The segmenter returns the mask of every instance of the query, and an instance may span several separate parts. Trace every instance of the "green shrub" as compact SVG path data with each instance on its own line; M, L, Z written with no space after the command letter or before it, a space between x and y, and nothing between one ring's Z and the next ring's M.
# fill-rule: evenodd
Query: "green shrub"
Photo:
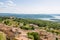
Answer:
M29 27L23 26L19 28L22 28L20 29L30 30L34 30L34 27Z
M8 25L9 24L9 20L5 20L4 23L4 24Z
M31 32L27 33L28 37L28 38L34 39L32 40L39 40L40 38L39 34L36 32Z

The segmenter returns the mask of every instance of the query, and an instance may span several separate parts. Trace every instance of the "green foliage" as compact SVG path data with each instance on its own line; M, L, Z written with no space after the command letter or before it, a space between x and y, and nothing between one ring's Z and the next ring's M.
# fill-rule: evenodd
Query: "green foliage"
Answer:
M29 25L30 24L19 27L22 29L29 30L34 30L34 27L33 26L29 26Z
M0 32L0 40L6 40L6 35L4 33Z
M11 22L13 23L9 23L12 24L14 23L11 21L7 20L8 19L12 20L17 23L18 23L17 26L19 23L23 23L23 25L30 24L35 24L39 26L40 27L44 27L48 26L50 28L56 29L60 29L60 23L48 21L40 20L36 19L38 20L34 19L27 19L17 18L11 19L8 17L0 17L0 21L2 21L6 20L8 21L3 22L6 24L10 24L8 23Z
M28 34L27 32L28 38L35 40L39 40L40 38L39 39L39 34L36 32L29 32Z
M8 25L9 24L9 20L5 20L4 23L4 24Z
M58 38L55 39L58 40Z
M37 25L41 28L45 28L45 30L49 31L53 32L55 31L51 31L50 28L53 28L55 30L59 30L60 28L60 23L57 22L47 21L35 19L27 19L19 18L15 18L11 19L10 17L0 17L0 22L3 22L4 20L4 24L5 24L10 26L19 27L22 29L30 30L34 30L34 27L28 26L25 25L29 24L27 25L32 24ZM23 25L24 26L20 27L20 23L23 23ZM58 33L60 32L56 32L54 33ZM47 30L46 28L47 28L49 29ZM47 27L47 26L48 26L49 27Z

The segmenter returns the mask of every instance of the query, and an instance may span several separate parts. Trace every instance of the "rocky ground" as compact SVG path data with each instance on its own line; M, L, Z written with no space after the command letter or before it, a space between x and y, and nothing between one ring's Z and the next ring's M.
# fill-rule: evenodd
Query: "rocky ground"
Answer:
M30 32L37 32L39 34L40 38L40 40L58 40L56 39L60 40L60 36L57 35L46 31L46 30L39 29L37 28L34 30L24 30L17 27L11 27L4 24L0 24L0 31L6 34L6 35L7 40L9 38L11 40L33 40L29 38L28 39L27 33Z

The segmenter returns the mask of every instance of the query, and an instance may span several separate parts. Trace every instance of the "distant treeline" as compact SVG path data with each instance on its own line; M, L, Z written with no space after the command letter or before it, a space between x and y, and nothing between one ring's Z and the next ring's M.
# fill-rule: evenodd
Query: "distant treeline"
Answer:
M13 17L0 17L0 22L2 22L4 20L9 19L13 19L13 21L15 21L19 23L20 21L20 23L29 24L35 24L39 26L40 27L46 27L56 29L60 29L60 23L57 22L47 21L35 19L26 19ZM7 21L7 23L8 23L8 22Z

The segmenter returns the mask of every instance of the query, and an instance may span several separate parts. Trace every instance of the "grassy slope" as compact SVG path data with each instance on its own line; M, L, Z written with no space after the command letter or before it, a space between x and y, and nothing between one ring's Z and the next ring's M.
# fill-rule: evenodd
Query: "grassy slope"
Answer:
M6 40L6 35L2 32L0 32L0 40Z
M0 17L0 22L10 26L12 26L21 28L21 22L23 25L22 26L23 28L21 29L25 29L32 30L31 26L28 25L31 24L38 25L38 28L40 28L48 31L51 32L55 33L60 34L59 30L60 32L59 28L60 30L60 23L48 21L39 20L31 19L26 19L16 18L4 17ZM3 36L0 36L0 38L3 38Z

